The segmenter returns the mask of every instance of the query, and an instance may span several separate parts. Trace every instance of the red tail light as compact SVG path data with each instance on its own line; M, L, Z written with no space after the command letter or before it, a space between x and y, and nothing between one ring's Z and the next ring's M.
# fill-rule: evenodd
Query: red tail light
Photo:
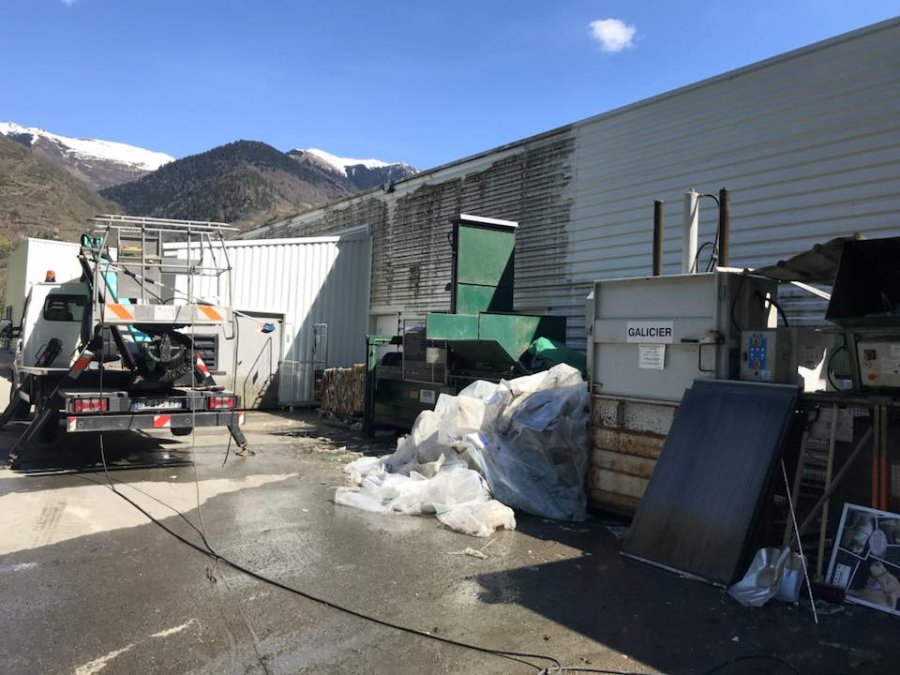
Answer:
M76 398L73 402L73 412L76 414L100 412L104 412L108 410L108 398Z
M209 410L232 409L236 406L236 400L234 396L210 396L207 400L207 406Z

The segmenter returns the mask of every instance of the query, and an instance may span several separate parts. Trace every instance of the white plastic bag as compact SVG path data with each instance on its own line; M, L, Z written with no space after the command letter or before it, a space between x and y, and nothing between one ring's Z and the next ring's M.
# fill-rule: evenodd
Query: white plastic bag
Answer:
M760 607L773 598L789 602L798 602L802 569L802 562L797 554L791 553L790 549L762 548L757 551L747 572L741 580L728 588L727 593L746 607Z

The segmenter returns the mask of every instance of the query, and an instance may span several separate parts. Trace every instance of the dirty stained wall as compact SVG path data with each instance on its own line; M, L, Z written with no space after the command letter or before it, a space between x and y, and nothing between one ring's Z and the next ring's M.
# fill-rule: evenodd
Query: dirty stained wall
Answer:
M373 316L399 314L404 318L420 318L430 311L449 310L450 246L448 239L451 219L463 212L519 222L516 245L516 309L549 314L569 295L563 269L567 247L566 226L570 219L571 200L571 159L575 140L566 128L508 151L465 166L454 166L392 186L391 191L377 190L251 233L254 238L309 236L337 232L362 225L369 226L372 239L372 259L370 312Z

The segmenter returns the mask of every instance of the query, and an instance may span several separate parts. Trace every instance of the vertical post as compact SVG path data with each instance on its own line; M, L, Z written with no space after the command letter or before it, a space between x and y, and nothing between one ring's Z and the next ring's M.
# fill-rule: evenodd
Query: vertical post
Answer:
M718 265L723 266L728 266L729 262L730 230L731 221L730 214L730 192L723 187L719 192L718 252Z
M888 461L888 420L889 410L887 406L883 405L878 405L881 409L880 418L881 426L880 439L880 465L881 499L880 510L889 510L890 502L890 480L889 476L890 468Z
M653 243L652 256L652 276L660 276L662 272L663 240L663 210L664 202L660 200L654 200L654 207Z
M695 272L694 267L697 255L699 220L699 193L691 189L684 195L684 222L683 229L682 262L681 270L683 274L689 274Z
M817 556L816 581L823 581L823 576L826 538L827 532L830 501L827 498L824 502L821 518ZM825 482L826 488L831 483L833 470L837 427L839 410L837 405L833 404L831 408L831 422L829 434L828 451L826 462L826 469Z
M880 409L877 405L873 405L872 410L872 423L874 432L873 449L871 465L871 493L870 506L876 510L879 506L879 495L880 485L878 473L879 463L879 455L880 441L879 437L880 429L880 422L879 415Z

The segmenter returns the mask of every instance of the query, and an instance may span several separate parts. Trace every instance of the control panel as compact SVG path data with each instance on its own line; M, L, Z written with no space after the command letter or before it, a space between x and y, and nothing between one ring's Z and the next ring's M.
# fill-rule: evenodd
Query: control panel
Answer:
M771 372L770 367L771 359L769 351L770 341L770 335L765 332L756 332L750 334L747 343L747 368L761 379L767 381L771 380ZM771 335L772 339L776 336Z
M859 341L857 345L861 382L862 387L881 387L900 388L900 343L894 342L877 342Z
M743 331L741 362L741 380L767 382L778 382L782 379L783 361L787 359L787 354L778 354L778 347L782 346L789 341L783 339L779 340L778 331L774 329L758 331Z
M805 327L781 327L755 331L742 331L740 375L741 380L783 384L801 384L805 391L823 390L827 387L825 370L826 358L833 345L834 339L833 335Z

